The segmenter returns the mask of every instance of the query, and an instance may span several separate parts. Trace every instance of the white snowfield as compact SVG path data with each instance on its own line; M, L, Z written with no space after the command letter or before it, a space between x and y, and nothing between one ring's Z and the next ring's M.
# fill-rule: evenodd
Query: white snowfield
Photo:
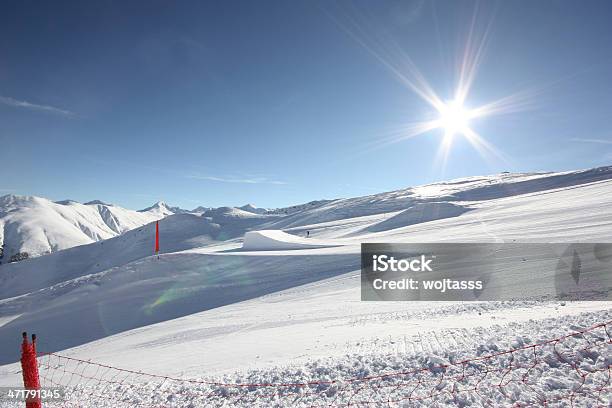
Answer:
M72 201L53 202L44 198L27 196L5 195L0 198L0 247L4 249L0 263L6 263L17 254L26 252L30 258L81 245L88 244L110 238L162 218L172 213L165 204L161 202L141 212L129 210L98 201L94 201L84 204Z
M19 348L21 331L37 332L40 351L58 353L40 358L44 386L50 379L75 391L63 406L105 407L310 406L543 406L609 406L610 400L609 366L612 361L611 327L596 325L612 321L612 302L511 301L507 302L360 302L360 243L365 242L612 242L612 167L573 172L540 174L505 174L469 178L351 199L327 200L282 210L255 213L233 208L209 209L202 213L170 215L160 221L162 256L152 257L154 223L107 240L0 267L0 365L0 385L20 385ZM545 342L593 327L587 332L550 343ZM493 357L486 357L512 348L518 351ZM112 367L103 369L92 362Z

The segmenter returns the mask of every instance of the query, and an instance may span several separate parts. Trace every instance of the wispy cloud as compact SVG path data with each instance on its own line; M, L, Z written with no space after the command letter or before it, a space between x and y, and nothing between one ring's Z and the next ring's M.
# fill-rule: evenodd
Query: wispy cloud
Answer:
M280 185L284 185L288 184L287 182L271 179L264 177L223 177L203 175L196 174L192 174L187 176L188 178L211 181L226 183L254 184L265 184Z
M14 107L40 111L57 114L69 117L73 117L77 114L68 110L62 109L55 107L51 106L32 103L26 101L22 101L9 97L4 96L0 96L0 103L10 106Z
M572 138L571 141L575 142L590 143L603 144L612 145L612 140L601 139L591 138Z
M200 168L194 167L190 170L172 169L146 165L130 162L129 161L101 159L97 157L90 156L87 160L106 165L114 165L121 164L121 165L151 170L177 177L199 180L210 181L224 183L250 184L287 185L291 183L285 181L263 176L248 174L217 176L206 174Z

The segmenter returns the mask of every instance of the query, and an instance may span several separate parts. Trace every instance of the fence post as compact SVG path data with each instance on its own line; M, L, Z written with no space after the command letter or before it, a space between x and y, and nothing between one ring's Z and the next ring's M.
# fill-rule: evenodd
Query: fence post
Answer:
M21 350L21 362L23 377L24 388L28 390L39 390L40 386L36 350L36 335L32 333L32 342L28 343L27 332L22 332L23 340ZM34 395L36 396L26 398L26 408L41 408L41 404L40 395Z

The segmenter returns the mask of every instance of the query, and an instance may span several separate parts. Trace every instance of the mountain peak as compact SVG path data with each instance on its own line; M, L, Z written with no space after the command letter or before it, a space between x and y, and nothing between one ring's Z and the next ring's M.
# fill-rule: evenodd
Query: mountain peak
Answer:
M148 212L156 210L169 210L169 208L167 204L162 200L159 200L151 206L138 211L143 212Z
M255 207L254 205L249 203L241 207L237 207L241 210L252 213L257 214L262 214L267 212L267 210L262 208Z
M14 208L33 205L38 202L51 202L44 198L39 197L35 196L21 195L12 194L8 194L0 197L0 206L6 210Z
M107 203L100 200L94 200L84 203L86 205L100 205L111 206L114 204Z
M168 215L175 214L184 213L189 212L179 207L175 207L169 206L165 201L161 200L151 206L138 212L147 212L156 214L163 217Z
M5 194L7 195L0 196L0 200L5 201L9 201L26 200L31 198L34 196L30 196L11 194Z
M56 204L64 205L79 204L79 202L71 199L64 199L66 200L55 201Z
M212 209L212 207L209 207L199 206L190 211L193 213L203 213L207 211Z

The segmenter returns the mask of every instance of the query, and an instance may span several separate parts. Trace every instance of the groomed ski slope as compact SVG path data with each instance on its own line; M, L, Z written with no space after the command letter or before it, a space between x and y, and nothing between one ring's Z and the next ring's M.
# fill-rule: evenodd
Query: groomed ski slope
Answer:
M579 302L537 301L464 303L386 302L361 302L359 294L359 246L361 242L487 242L518 241L559 242L610 242L612 230L612 173L610 168L558 174L502 175L466 179L354 199L327 201L285 216L239 213L225 209L205 217L182 214L168 217L161 223L174 231L172 252L163 254L159 260L146 255L148 239L143 237L137 258L116 260L110 268L96 267L96 260L111 254L90 252L89 246L72 249L69 258L58 258L62 252L0 268L0 357L5 364L18 359L19 334L24 328L39 333L41 350L144 372L180 377L218 379L228 382L292 382L359 377L378 374L481 354L485 350L513 347L517 341L527 344L611 320L612 306L609 302ZM143 395L135 388L114 390L127 407L139 402L184 407L192 391L169 383ZM541 386L560 394L564 389L562 378L570 376L572 368L551 366L541 371ZM234 398L229 393L192 406L221 405L270 406L272 400L243 396ZM343 402L351 393L327 391L316 400L305 398L293 401L295 405L314 406ZM439 400L440 406L491 406L482 401L502 401L493 387L484 398L470 397L460 403L450 398ZM15 385L20 382L17 364L0 366L0 385ZM594 364L611 357L609 350L590 356ZM390 397L383 387L376 392L376 399ZM88 254L87 268L83 268L83 254ZM91 406L105 406L99 400L91 401ZM181 228L170 227L180 220Z

